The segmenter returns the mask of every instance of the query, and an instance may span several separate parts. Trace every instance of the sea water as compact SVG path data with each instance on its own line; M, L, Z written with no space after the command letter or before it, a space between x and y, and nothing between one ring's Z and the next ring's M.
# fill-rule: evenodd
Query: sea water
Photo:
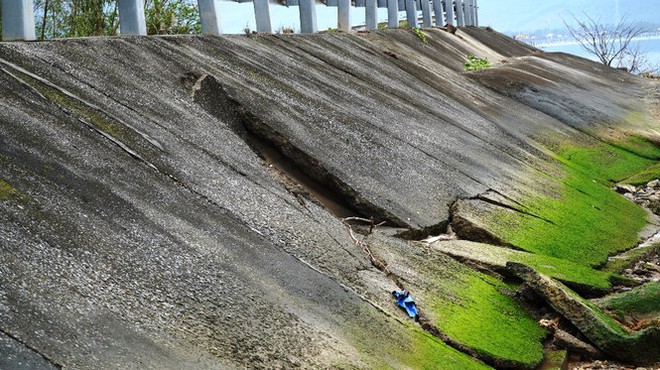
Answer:
M641 40L636 40L631 43L638 43L641 50L647 60L648 64L647 68L649 67L656 70L656 72L660 72L660 39L643 39ZM598 59L595 55L587 53L580 45L575 43L576 44L568 44L545 46L537 46L542 50L549 52L563 52L576 55L593 60L598 61Z

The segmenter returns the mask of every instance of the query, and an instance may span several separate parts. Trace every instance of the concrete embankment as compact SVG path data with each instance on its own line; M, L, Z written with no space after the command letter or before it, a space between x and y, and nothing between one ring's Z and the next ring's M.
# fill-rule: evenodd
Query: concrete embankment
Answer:
M523 263L586 294L603 294L618 277L595 269L611 255L634 245L647 222L645 210L610 190L613 183L633 176L654 177L660 155L658 121L643 102L651 85L642 79L565 54L544 54L487 29L465 28L453 35L440 29L424 30L426 42L409 30L387 30L370 33L209 37L192 36L70 39L46 42L0 43L0 331L53 365L68 368L434 368L535 368L543 359L544 330L538 326L536 312L516 300L520 280L505 272L506 262ZM356 243L340 220L350 215L386 222L362 243ZM463 255L409 240L444 232L451 224ZM391 290L410 289L423 316L417 324L394 304ZM478 72L463 72L467 54L489 59L494 67ZM470 258L480 254L479 243L487 243L488 258ZM359 241L369 228L354 227Z

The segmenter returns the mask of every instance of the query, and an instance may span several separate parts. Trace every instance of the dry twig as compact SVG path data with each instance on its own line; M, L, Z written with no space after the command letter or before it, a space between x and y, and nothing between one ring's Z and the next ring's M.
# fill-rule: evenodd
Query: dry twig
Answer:
M384 225L385 221L376 224L371 216L369 219L360 217L347 217L340 220L346 226L350 237L353 241L355 246L365 251L372 265L382 271L389 275L390 273L387 268L387 264L375 256L371 250L368 241L368 237L376 231L377 227ZM356 237L350 222L361 222L369 224L369 230L360 238Z

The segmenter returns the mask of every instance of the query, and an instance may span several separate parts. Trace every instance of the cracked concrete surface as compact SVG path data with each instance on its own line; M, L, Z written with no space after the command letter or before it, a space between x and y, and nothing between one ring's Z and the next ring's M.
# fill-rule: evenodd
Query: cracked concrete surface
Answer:
M0 45L0 179L16 191L0 203L0 327L66 368L223 368L414 367L417 352L398 350L418 347L422 330L398 318L399 312L388 296L393 282L356 249L337 216L275 172L246 139L236 121L249 121L249 131L279 150L280 155L330 192L344 197L342 211L384 218L394 225L421 232L448 225L451 205L457 200L478 197L527 213L520 200L529 193L553 191L534 176L556 170L557 163L537 140L549 132L558 137L578 136L593 140L588 128L576 128L556 120L561 114L530 106L519 96L510 97L488 84L487 77L462 74L462 57L480 51L495 60L527 58L530 65L543 65L550 78L569 69L561 58L538 54L495 33L475 29L465 30L460 39L433 28L427 46L405 29L359 35L321 34L310 36L92 38ZM223 88L225 100L212 89L206 95L193 94L195 83L213 80ZM632 79L623 91L587 99L617 102L637 89ZM571 73L596 74L590 63ZM484 365L465 355L455 356L477 368ZM457 266L447 256L440 256L441 266ZM619 109L602 113L616 122ZM432 348L444 351L442 343L432 342ZM588 78L585 89L600 82ZM398 55L392 59L382 49Z

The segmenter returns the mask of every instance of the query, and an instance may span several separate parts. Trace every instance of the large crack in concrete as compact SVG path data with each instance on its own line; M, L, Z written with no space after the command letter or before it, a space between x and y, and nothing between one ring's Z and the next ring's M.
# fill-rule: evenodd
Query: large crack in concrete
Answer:
M298 148L285 137L269 127L233 97L214 76L206 75L199 78L193 89L193 100L214 116L226 123L265 163L269 168L273 168L279 173L278 180L304 205L303 197L316 202L339 218L354 216L368 216L380 221L386 221L389 226L406 226L405 222L390 212L375 205L331 172L319 161Z

